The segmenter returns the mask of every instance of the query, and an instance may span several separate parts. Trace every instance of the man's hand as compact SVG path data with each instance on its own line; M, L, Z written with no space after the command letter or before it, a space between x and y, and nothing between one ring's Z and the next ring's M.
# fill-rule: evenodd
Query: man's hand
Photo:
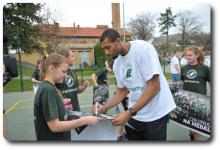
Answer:
M101 113L106 113L107 109L106 109L105 105L99 104L101 103L96 102L93 106L92 110L95 114L96 112Z
M118 115L112 119L112 124L116 126L120 126L125 124L131 117L131 113L129 111L125 111L120 113Z

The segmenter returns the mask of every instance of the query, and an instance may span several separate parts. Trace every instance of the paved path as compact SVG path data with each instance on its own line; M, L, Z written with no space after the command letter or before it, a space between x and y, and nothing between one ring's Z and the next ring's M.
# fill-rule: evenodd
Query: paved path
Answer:
M34 141L36 140L34 128L33 114L33 110L34 92L30 91L32 92L23 92L9 93L3 94L3 107L6 111L6 115L8 122L8 136L10 141ZM167 140L170 141L189 141L189 134L188 130L177 125L172 121L170 121L168 125L167 132ZM89 111L92 104L92 88L90 85L86 91L79 95L80 104L82 107L82 111ZM110 86L110 97L113 96L115 90L115 86ZM205 140L208 138L204 137L202 138Z

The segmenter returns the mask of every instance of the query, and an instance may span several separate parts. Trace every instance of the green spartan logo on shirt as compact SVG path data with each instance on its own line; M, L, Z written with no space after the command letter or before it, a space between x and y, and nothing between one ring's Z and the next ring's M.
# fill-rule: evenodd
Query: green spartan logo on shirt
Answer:
M128 69L126 74L126 78L130 78L131 76L131 71L133 70L129 69Z

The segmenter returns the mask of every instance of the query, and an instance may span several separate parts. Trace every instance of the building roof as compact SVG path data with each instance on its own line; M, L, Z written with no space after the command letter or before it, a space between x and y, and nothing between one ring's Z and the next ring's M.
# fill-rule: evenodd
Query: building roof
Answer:
M58 25L58 32L56 33L58 36L71 37L95 37L99 38L106 29L108 29L108 26L106 25L97 25L96 29L95 27L91 28L93 27L78 27L80 26L74 27L59 27ZM130 36L131 34L127 31L125 29L125 34L126 36ZM121 33L123 33L123 29L121 29Z
M59 29L57 33L58 36L73 37L100 37L101 35L106 29L102 28L103 29L97 28L90 28L86 27L88 28L74 27L59 27Z
M106 25L97 25L97 27L81 27L78 25L79 26L67 27L60 27L58 23L54 24L53 26L53 24L42 26L43 33L44 31L49 32L58 36L67 37L90 37L97 38L101 37L102 33L107 29L108 29L108 26ZM125 35L127 36L131 36L131 34L127 31L125 29ZM123 34L123 29L119 32Z

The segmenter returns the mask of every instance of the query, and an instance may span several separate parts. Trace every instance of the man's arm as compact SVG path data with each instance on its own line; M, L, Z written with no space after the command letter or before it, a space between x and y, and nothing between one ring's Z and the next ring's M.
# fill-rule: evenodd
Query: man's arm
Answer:
M137 112L149 103L157 94L160 90L160 84L159 75L154 75L151 80L147 81L147 86L144 90L141 96L137 102L132 106L132 109ZM131 117L132 116L129 110L126 111L121 113L112 120L112 124L115 125L122 125L126 123Z
M154 75L151 80L147 81L147 86L144 90L144 91L138 101L132 106L133 110L137 112L149 103L157 94L160 90L160 84L159 75Z
M100 107L99 110L100 113L105 112L109 109L117 105L118 104L127 96L128 92L127 88L117 88L116 93L111 99L111 100L108 101L106 105Z

